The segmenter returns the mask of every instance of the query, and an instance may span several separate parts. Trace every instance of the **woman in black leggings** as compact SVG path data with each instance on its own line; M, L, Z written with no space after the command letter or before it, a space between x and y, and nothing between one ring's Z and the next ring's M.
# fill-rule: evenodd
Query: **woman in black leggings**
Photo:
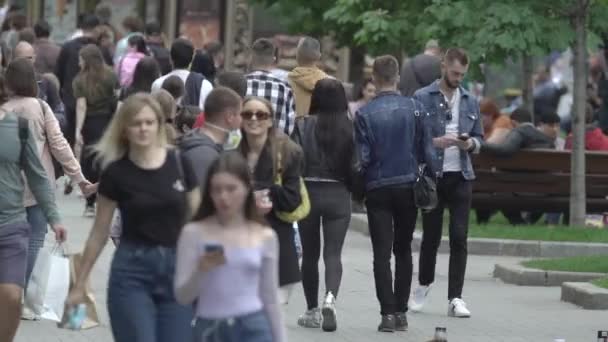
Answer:
M299 227L302 245L302 281L308 309L298 320L298 325L311 328L318 328L322 326L323 331L335 331L337 327L335 301L340 285L342 274L341 252L351 217L350 175L354 159L353 125L348 116L348 104L343 86L338 80L327 78L317 82L311 97L310 115L297 121L293 139L303 147L305 164L303 175L308 189L311 203L311 214L299 223ZM321 226L323 234L323 257L325 265L325 277L326 293L324 302L321 309L318 302L319 276L318 264L321 250Z

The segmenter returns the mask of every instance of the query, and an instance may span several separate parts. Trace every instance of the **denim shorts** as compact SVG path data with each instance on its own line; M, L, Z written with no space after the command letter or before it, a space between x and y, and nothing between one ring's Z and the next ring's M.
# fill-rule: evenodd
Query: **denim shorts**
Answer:
M210 319L198 318L194 329L195 341L198 342L273 342L273 338L268 317L263 311L227 319Z
M28 244L30 227L27 222L19 222L0 226L0 284L15 284L24 288L27 263L28 249Z

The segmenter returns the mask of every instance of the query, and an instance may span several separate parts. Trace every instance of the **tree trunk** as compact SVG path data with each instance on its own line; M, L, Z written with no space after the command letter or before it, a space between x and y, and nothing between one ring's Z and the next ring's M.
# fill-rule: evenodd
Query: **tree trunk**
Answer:
M534 122L534 113L533 90L533 84L534 62L533 57L525 54L522 58L522 89L523 107L531 113L532 117L532 122Z
M573 93L572 133L573 135L571 161L571 176L570 217L570 226L581 227L585 224L586 207L585 160L585 111L587 95L586 82L587 78L586 29L586 25L587 9L584 4L587 0L577 0L577 5L579 9L576 14L572 19L572 23L575 31L575 39L573 45L574 80Z

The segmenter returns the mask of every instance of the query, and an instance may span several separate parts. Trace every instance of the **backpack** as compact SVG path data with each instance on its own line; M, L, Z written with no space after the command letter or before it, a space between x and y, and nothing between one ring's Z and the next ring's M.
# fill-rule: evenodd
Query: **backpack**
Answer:
M27 119L18 116L18 134L20 142L19 164L22 169L24 169L26 164L25 159L25 154L24 152L26 148L29 135L29 123Z
M199 107L200 95L203 81L204 82L205 78L202 74L194 72L190 72L186 80L185 85L185 93L181 104L185 106L194 106Z
M122 87L126 87L130 86L132 82L135 69L140 60L146 56L144 54L136 52L129 52L124 55L120 61L116 71L119 78L119 82Z

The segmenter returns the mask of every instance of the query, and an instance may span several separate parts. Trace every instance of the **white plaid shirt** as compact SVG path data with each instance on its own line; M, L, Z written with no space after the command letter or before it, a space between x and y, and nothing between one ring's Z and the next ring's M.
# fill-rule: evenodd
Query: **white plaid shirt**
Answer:
M247 95L252 96L265 98L271 102L275 114L274 123L279 125L275 126L289 136L293 130L295 122L295 104L293 92L289 84L272 75L269 71L255 71L246 75L247 83Z

